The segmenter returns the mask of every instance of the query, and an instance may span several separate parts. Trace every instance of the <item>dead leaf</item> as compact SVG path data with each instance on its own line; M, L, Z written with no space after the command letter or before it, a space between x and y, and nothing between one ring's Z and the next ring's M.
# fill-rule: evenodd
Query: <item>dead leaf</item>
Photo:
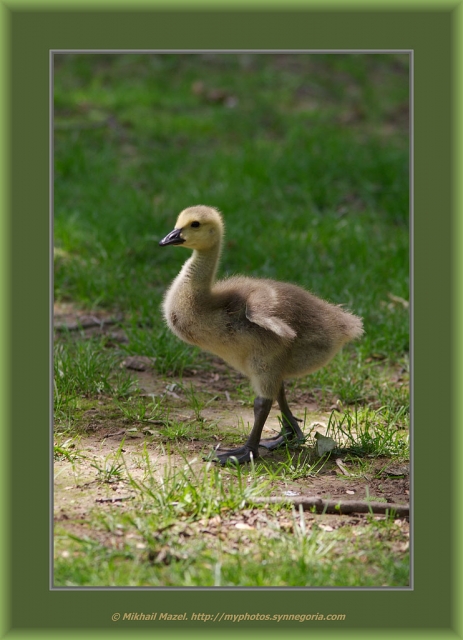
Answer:
M381 475L384 477L407 477L409 474L409 464L396 464L394 465L390 465L383 469Z
M335 460L336 464L342 473L344 475L349 476L351 475L347 469L346 469L342 463L342 459L339 458Z

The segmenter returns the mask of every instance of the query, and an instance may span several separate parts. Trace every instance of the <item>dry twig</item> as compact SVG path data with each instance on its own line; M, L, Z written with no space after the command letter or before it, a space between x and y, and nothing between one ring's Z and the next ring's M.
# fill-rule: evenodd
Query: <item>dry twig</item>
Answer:
M325 500L317 496L309 496L293 498L288 498L283 497L256 498L247 502L247 506L252 506L258 504L280 505L282 506L290 504L296 507L302 506L303 510L314 510L318 513L329 513L341 515L353 513L377 513L382 514L394 512L395 516L404 518L409 516L409 505L368 501L352 500Z

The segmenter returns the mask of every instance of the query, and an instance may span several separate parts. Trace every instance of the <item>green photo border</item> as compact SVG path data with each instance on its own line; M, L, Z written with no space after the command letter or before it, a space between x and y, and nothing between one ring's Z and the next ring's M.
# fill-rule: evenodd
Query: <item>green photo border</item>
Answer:
M243 635L301 635L326 638L351 637L462 637L461 532L460 484L457 477L461 439L457 430L458 393L461 389L462 346L455 331L461 322L461 265L457 243L461 238L461 223L455 212L462 204L461 113L463 15L462 2L330 2L246 2L213 2L94 1L0 1L2 167L0 187L3 207L0 235L2 313L0 326L2 372L0 405L3 415L2 462L0 466L3 513L0 563L2 578L0 633L2 638L60 637L193 637L197 634L225 637L235 632L237 627L209 624L112 622L111 616L118 611L225 611L232 613L346 613L345 622L294 623L289 626L256 623L238 628ZM147 590L49 590L49 524L50 319L49 131L49 51L69 49L284 50L412 50L414 58L414 108L413 329L414 521L413 534L414 580L412 590L232 590L159 591Z

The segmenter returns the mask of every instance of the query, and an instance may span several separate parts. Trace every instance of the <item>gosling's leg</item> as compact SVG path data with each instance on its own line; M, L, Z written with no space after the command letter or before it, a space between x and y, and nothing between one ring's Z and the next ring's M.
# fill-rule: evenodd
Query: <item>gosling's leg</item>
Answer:
M282 416L282 429L279 435L274 438L262 439L259 444L269 450L275 449L289 442L304 440L304 434L300 428L297 420L290 410L287 402L283 382L282 384L277 399Z
M244 446L231 450L227 450L222 453L217 453L217 459L223 465L229 462L237 464L242 464L251 460L251 453L255 460L258 456L258 449L260 442L260 437L266 420L268 416L273 403L272 399L257 397L254 402L254 425L247 441Z

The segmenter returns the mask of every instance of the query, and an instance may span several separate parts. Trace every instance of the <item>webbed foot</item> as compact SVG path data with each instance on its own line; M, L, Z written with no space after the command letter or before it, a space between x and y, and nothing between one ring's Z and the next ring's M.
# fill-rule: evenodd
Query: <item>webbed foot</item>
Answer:
M260 439L259 446L263 447L269 451L274 450L286 444L289 439L284 434L280 434L274 438L270 438Z
M270 438L260 439L259 446L263 447L270 451L278 448L285 445L291 444L302 443L305 441L305 437L302 431L299 428L297 433L293 432L282 432L274 438Z
M235 449L222 451L223 453L216 452L216 458L213 459L213 461L218 462L222 465L231 464L239 465L250 461L258 457L258 452L252 450L247 444L243 446Z
M280 433L273 438L265 438L260 440L259 445L269 450L273 450L285 445L293 443L301 443L305 441L305 437L298 424L297 419L292 416L292 418L284 425Z

